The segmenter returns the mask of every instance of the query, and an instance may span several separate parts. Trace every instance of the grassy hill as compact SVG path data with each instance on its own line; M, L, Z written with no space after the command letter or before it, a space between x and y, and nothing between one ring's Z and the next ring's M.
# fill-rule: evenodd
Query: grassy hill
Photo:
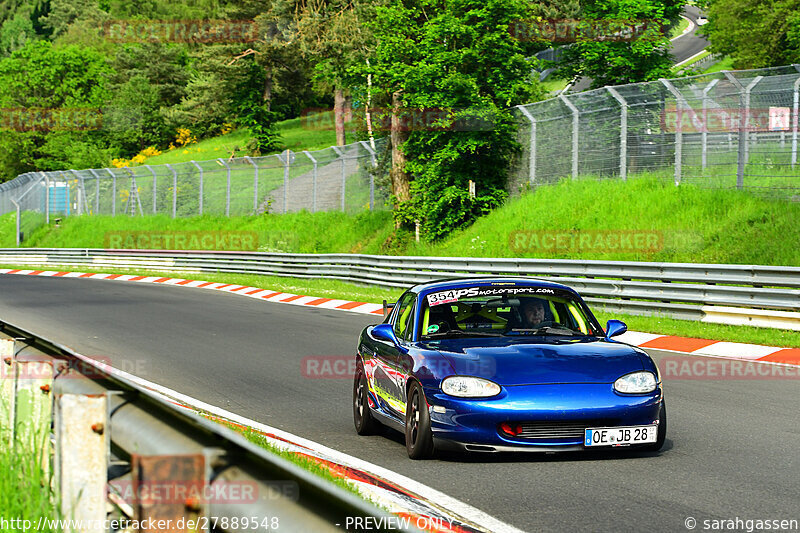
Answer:
M382 253L418 255L494 257L535 257L548 258L788 265L800 265L800 203L770 200L735 190L710 190L687 185L676 187L669 181L651 177L622 181L567 180L511 200L470 227L438 243L414 243L410 232L395 232L389 211L349 215L339 212L279 214L230 218L209 216L173 219L165 217L66 217L60 227L41 227L24 244L33 247L106 247L106 233L125 231L163 232L180 231L251 231L257 233L260 250L300 253ZM0 217L0 246L13 247L14 215ZM560 239L560 246L552 246L553 239Z

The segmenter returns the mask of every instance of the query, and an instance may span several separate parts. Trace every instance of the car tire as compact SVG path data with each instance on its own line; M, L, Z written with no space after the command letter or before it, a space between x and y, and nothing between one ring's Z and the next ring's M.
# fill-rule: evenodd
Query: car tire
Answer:
M425 459L434 456L434 446L428 407L422 388L418 382L413 382L409 390L406 412L405 439L408 456L412 459Z
M376 433L379 429L380 425L373 416L370 410L368 396L368 384L362 367L360 364L354 379L353 396L353 407L354 423L356 431L359 435L371 435Z
M659 451L664 445L666 437L667 425L667 417L665 403L666 402L662 401L659 416L659 425L657 435L657 439L655 443L646 445L643 448L644 451L655 452Z

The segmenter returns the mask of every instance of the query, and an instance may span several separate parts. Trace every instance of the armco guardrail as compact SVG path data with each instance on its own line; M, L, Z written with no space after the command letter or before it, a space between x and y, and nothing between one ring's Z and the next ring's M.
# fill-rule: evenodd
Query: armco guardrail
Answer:
M53 476L62 517L79 521L82 526L63 529L95 533L107 531L110 520L135 522L124 530L215 531L339 531L354 517L364 517L380 531L391 515L359 497L246 440L242 435L180 407L102 364L12 324L0 321L0 401L0 429L10 428L11 435L0 433L4 447L10 439L21 446L30 446L30 436L37 433L39 444L45 443L44 464L48 469L50 453L47 443L54 443ZM54 437L49 439L52 415Z
M705 318L708 308L718 306L743 309L773 310L792 320L800 305L800 267L674 263L582 261L541 259L410 257L346 254L295 254L248 252L217 252L78 249L0 249L0 264L13 265L65 266L86 268L119 268L157 271L246 273L313 278L329 278L385 287L402 287L421 282L450 277L476 277L488 275L513 275L532 276L566 284L578 290L587 300L614 310L642 314L659 314L696 319Z

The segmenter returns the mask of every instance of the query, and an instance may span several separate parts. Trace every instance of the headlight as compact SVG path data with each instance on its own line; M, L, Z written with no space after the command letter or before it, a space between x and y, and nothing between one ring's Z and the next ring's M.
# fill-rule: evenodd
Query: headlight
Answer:
M621 393L635 394L638 393L648 393L654 391L657 385L657 381L655 377L651 372L645 371L641 371L625 375L616 380L614 384L614 389Z
M479 378L466 376L451 376L444 379L442 383L442 389L446 394L459 397L467 397L471 398L488 397L496 396L501 391L500 386L491 381Z

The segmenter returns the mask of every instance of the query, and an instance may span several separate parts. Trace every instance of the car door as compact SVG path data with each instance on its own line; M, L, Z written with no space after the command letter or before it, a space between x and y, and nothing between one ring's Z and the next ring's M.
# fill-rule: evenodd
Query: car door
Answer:
M377 341L375 345L375 367L373 371L373 387L381 405L385 409L402 420L405 411L404 402L404 389L405 379L403 369L401 365L401 353L393 343ZM407 291L400 299L389 320L400 342L404 344L408 342L405 338L413 328L416 294Z

